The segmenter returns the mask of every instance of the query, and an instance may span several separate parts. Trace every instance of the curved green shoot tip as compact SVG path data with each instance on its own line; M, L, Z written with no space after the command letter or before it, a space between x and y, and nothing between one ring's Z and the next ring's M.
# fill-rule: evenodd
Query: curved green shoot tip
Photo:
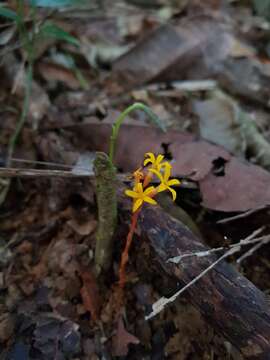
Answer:
M165 126L157 115L147 106L142 103L134 103L134 104L130 106L122 112L116 120L112 127L112 132L110 140L109 157L112 163L113 163L114 156L115 150L115 146L120 127L122 124L127 115L131 112L135 110L141 110L143 111L149 116L150 120L164 132L166 132L166 128Z

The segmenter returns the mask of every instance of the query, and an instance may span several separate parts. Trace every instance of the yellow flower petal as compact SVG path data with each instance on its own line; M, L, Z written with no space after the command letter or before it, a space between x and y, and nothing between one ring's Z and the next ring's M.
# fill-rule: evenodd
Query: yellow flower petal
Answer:
M161 192L167 190L168 188L165 184L161 183L158 187L157 190L159 192Z
M153 173L158 177L161 182L163 182L163 178L161 173L160 172L156 170L151 168L151 169L148 170Z
M147 195L151 193L155 190L155 187L153 186L148 187L146 190L145 188L144 195Z
M168 162L164 162L158 165L158 170L159 170L166 166L166 164L170 164Z
M175 190L169 187L168 188L168 189L172 194L173 201L177 200L176 199L176 197L177 195Z
M139 196L137 192L130 190L125 190L125 194L130 197L133 198L138 198L138 196Z
M140 194L144 193L143 192L143 187L142 183L138 182L140 183L137 183L135 187L135 191L136 191Z
M150 158L146 159L145 159L143 164L145 167L148 163L152 163L152 162Z
M151 161L152 163L155 162L155 155L153 153L149 152L145 154L145 157L148 157Z
M153 198L146 196L144 199L144 201L149 203L153 205L156 205L157 203Z
M165 164L164 178L164 182L167 182L168 181L170 176L171 176L171 168L172 168L170 164L167 162Z
M143 202L143 201L142 199L138 199L134 202L132 211L135 212L139 209Z
M172 179L170 180L169 180L167 184L170 186L177 185L181 184L179 183L181 182L177 179Z
M164 158L164 156L160 154L159 154L156 159L156 165L160 164Z

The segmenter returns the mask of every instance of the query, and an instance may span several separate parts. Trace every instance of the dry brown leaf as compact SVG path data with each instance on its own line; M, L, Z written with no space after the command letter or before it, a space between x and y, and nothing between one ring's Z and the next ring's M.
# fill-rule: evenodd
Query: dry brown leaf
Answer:
M211 209L223 211L246 211L246 210L259 208L270 204L270 173L258 166L241 161L236 158L232 158L229 162L225 164L224 170L225 172L225 176L216 176L211 171L205 178L200 181L200 187L203 197L203 205Z
M205 139L223 147L234 154L240 156L244 154L246 149L246 143L242 129L242 125L240 119L241 113L242 115L241 109L233 99L219 91L214 91L210 99L204 100L197 100L193 101L193 108L200 120L199 127L200 125L200 135Z
M80 276L83 282L83 285L80 291L82 298L83 303L86 310L89 311L94 321L97 321L99 317L100 308L101 302L100 304L100 299L99 292L96 281L92 273L88 270L82 269L80 272Z
M42 77L48 82L53 81L53 82L58 81L65 84L68 88L75 90L80 88L80 84L78 80L72 71L72 70L68 69L61 65L47 62L42 62L38 64L38 70Z
M129 350L128 348L129 344L139 344L140 340L126 330L123 321L122 316L119 316L117 327L117 330L115 335L113 338L112 348L112 352L114 356L125 356L127 355Z
M92 219L82 223L78 222L76 219L72 219L67 222L67 223L75 232L82 236L86 236L91 234L92 233L93 233L96 228L97 224L97 221Z

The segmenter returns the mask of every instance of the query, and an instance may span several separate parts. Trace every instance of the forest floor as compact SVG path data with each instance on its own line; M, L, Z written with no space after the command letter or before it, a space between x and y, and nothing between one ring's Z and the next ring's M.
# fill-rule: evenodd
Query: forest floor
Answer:
M269 235L270 173L270 40L270 1L264 1L265 8L261 9L258 1L139 1L93 2L64 9L38 8L33 19L29 7L24 7L25 27L30 34L47 18L66 33L38 39L31 44L34 53L32 81L28 78L29 54L21 42L22 35L12 21L3 19L0 26L1 85L0 92L1 205L0 244L0 359L18 360L35 359L45 360L76 359L88 360L120 358L127 359L228 360L241 358L234 348L201 314L191 303L187 292L151 320L144 320L151 307L161 296L170 296L176 291L151 269L146 249L139 247L140 235L138 231L132 245L127 269L128 278L124 293L125 303L122 320L114 321L114 288L118 281L118 268L128 229L127 222L119 222L114 242L112 266L100 279L96 277L93 267L98 220L93 163L96 151L108 152L111 126L122 111L135 102L145 103L155 113L167 129L165 133L152 123L144 112L137 110L129 115L120 130L117 142L115 165L128 184L129 174L142 165L145 153L163 154L173 167L173 177L182 180L175 203L162 202L164 209L187 226L209 247L229 247L262 227L265 235ZM227 261L267 296L270 289L270 244L265 243L237 262L253 245L242 248ZM10 142L24 110L28 110L15 145ZM24 176L6 177L9 168L20 168ZM59 170L60 176L53 176L53 170ZM11 2L11 11L16 11L15 3ZM47 171L42 176L37 174L37 170ZM30 90L29 105L25 98Z

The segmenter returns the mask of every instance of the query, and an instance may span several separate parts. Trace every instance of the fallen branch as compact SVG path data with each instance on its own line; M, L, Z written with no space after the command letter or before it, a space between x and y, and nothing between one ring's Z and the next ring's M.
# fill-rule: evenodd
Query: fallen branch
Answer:
M180 222L174 219L157 207L145 207L142 211L139 218L139 229L141 236L140 243L145 241L150 245L149 264L156 262L160 265L156 268L159 275L164 277L164 269L169 278L175 278L175 284L185 286L193 280L193 284L187 290L185 294L193 305L198 308L201 313L217 332L221 334L241 352L246 359L256 359L264 360L269 359L270 347L270 310L266 296L232 266L223 261L225 257L229 256L237 248L232 248L219 259L213 254L201 258L191 257L186 261L176 265L167 261L179 254L209 251L207 247ZM121 198L120 205L120 214L124 215L129 210L130 206L126 199ZM195 281L194 280L197 276L211 266L211 271L207 271Z
M263 229L259 229L246 239L240 241L239 243L230 245L229 250L209 266L182 288L169 298L163 297L157 301L153 305L153 311L146 317L146 321L152 318L165 309L165 306L173 302L185 291L199 280L206 274L211 270L220 262L230 256L240 251L242 246L245 245L251 244L255 242L256 244L247 252L237 260L237 264L238 264L247 257L252 255L255 251L263 245L268 243L270 241L270 237L268 236L252 239L260 231ZM222 247L220 248L211 249L207 251L196 252L192 254L185 254L181 256L169 259L168 262L178 263L184 258L195 256L200 257L204 256L208 256L214 252L224 250L226 249Z
M152 305L153 310L150 314L145 317L146 321L154 317L162 311L163 311L168 304L173 302L185 291L193 285L204 276L211 270L219 263L223 260L229 256L233 255L235 253L240 249L236 248L232 248L229 250L219 258L192 280L178 291L172 296L169 298L162 297Z

